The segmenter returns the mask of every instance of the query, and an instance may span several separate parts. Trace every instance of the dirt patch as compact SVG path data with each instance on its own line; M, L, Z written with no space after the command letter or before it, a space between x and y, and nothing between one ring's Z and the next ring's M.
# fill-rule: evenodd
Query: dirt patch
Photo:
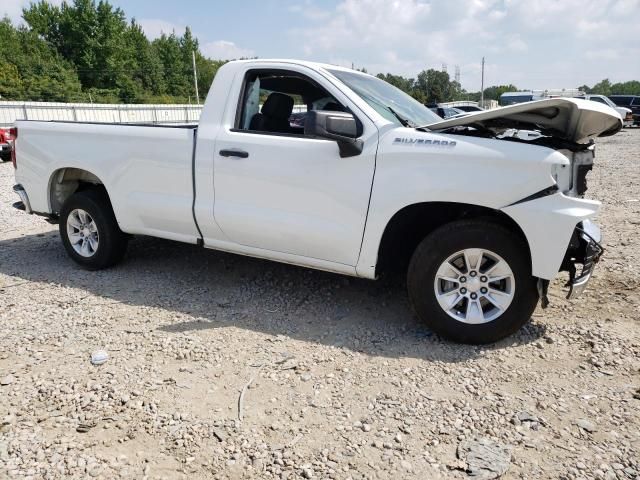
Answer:
M607 250L583 299L566 302L561 280L552 284L550 309L536 311L532 322L512 337L490 347L471 347L444 342L413 319L402 287L390 281L370 282L148 238L135 238L124 263L102 273L81 271L66 257L54 226L13 210L13 167L0 163L0 380L0 436L0 476L43 478L330 478L459 478L467 476L455 454L461 442L482 437L509 447L512 461L504 478L579 478L634 479L640 475L640 251L637 238L640 225L640 128L599 141L595 169L589 176L589 196L604 202L600 219ZM110 360L98 367L90 365L90 353L98 348L108 350ZM243 421L238 421L238 397L251 378L243 399Z

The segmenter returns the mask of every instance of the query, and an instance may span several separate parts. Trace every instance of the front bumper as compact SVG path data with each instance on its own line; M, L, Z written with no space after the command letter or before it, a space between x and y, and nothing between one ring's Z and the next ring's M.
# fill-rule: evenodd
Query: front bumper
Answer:
M602 239L600 229L598 226L589 220L584 220L577 225L573 233L562 264L560 271L568 271L570 277L566 286L570 288L567 297L568 299L575 298L581 295L585 290L594 270L595 266L603 254L604 250L600 243Z

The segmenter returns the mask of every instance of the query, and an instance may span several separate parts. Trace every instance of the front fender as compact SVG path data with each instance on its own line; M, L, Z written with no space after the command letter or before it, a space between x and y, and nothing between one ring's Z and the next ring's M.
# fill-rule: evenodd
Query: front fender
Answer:
M574 230L577 224L596 215L602 205L598 201L569 197L561 193L547 196L526 202L514 204L501 209L517 223L525 234L530 248L532 261L532 275L547 280L551 280L557 275Z
M386 227L397 212L410 205L435 202L464 204L498 210L532 194L553 186L555 182L551 174L553 165L569 165L569 159L561 153L550 148L509 141L416 131L405 128L396 128L381 135L369 208L361 250L356 269L359 276L374 279L380 244Z

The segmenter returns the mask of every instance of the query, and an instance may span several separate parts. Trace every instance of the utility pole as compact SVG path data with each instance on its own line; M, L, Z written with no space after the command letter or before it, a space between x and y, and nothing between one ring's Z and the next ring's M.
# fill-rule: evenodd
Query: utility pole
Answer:
M486 58L482 57L481 82L481 100L480 105L483 109L484 107L484 75L485 63L485 59Z
M194 78L195 92L198 106L199 105L200 105L198 88L197 77L196 63L195 56L195 51L192 51L193 68Z

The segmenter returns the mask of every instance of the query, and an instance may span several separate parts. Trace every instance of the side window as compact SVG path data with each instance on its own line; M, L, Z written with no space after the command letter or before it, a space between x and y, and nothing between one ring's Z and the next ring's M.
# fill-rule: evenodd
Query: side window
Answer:
M304 135L305 119L308 111L313 110L347 111L340 103L322 87L309 78L301 74L284 70L251 70L246 75L238 117L236 121L236 129L262 133Z
M591 97L590 100L601 103L605 104L606 102L602 99L598 97Z

